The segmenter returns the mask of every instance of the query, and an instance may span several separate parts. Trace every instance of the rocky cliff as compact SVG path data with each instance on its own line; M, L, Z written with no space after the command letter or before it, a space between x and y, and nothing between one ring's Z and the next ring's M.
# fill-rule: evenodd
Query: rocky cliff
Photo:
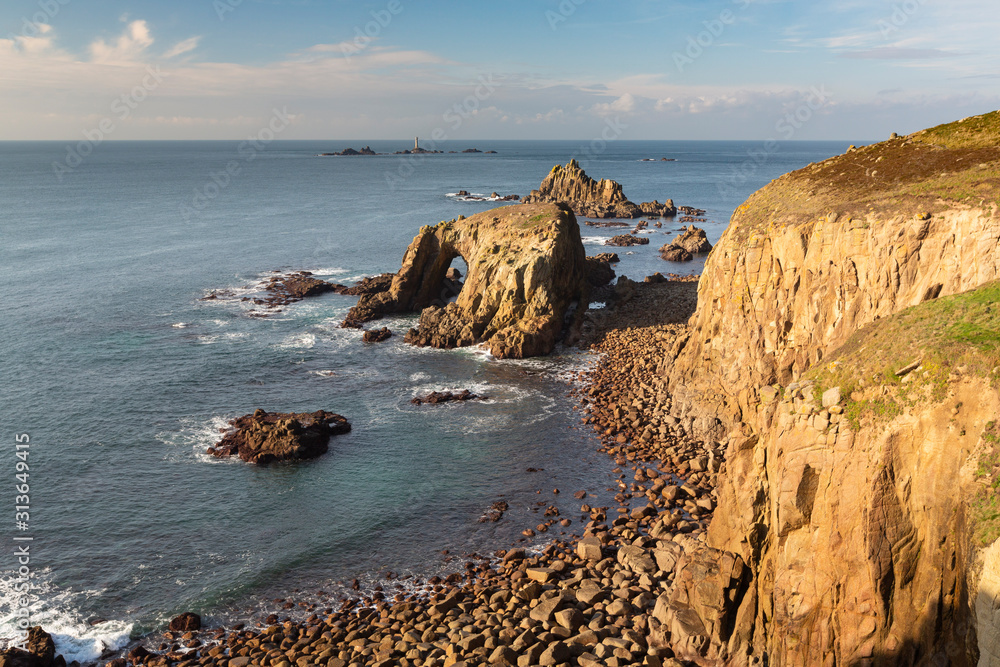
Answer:
M717 478L717 507L704 550L688 553L665 600L677 656L705 664L976 664L993 664L1000 652L995 624L1000 617L1000 547L990 545L1000 536L998 486L1000 315L994 314L1000 290L1000 190L1000 114L993 113L852 151L773 181L741 206L706 264L688 336L676 344L669 379L676 415L706 439L723 443L727 459ZM724 574L698 575L720 559L734 563Z
M1000 276L1000 111L858 149L784 176L751 196L737 211L705 266L699 289L699 307L691 322L691 334L677 356L670 380L677 398L699 403L702 414L711 404L723 424L733 425L745 414L754 415L758 386L788 382L822 359L861 326L928 299L963 292Z
M567 325L566 316L573 303L582 304L578 316L585 308L588 287L585 253L576 219L570 209L553 203L504 207L422 229L405 252L402 265L387 291L362 296L348 315L347 322L364 322L389 313L421 312L419 326L407 333L406 341L419 345L452 348L485 342L497 358L520 358L550 353ZM443 305L440 298L446 274L453 260L461 256L468 265L468 274L457 301Z
M576 215L598 218L636 218L646 216L668 217L677 214L672 199L661 205L658 201L635 204L627 199L620 184L612 180L604 179L597 181L587 175L575 160L571 160L565 167L557 164L542 182L538 190L534 190L521 201L525 203L563 202L570 206Z

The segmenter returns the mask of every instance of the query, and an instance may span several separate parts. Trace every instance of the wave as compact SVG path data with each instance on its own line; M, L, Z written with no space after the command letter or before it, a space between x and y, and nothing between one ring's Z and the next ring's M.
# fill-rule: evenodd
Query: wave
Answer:
M156 433L155 438L172 448L164 457L164 460L179 462L195 460L200 463L234 463L238 459L219 459L206 453L207 449L220 441L223 432L230 429L229 422L232 417L214 416L207 420L181 419L178 430Z
M604 245L605 241L610 240L611 237L603 236L585 236L581 238L584 245Z
M27 593L20 590L24 582L15 572L0 573L0 608L13 610L16 599L28 596L31 625L40 625L52 636L57 653L62 655L68 663L75 661L82 663L93 662L109 651L115 651L125 646L130 640L133 624L119 620L107 620L91 624L85 621L80 609L88 600L101 597L106 591L102 590L75 591L71 589L61 589L51 581L52 573L50 567L30 574ZM0 642L9 646L24 635L24 631L18 627L18 618L11 614L0 616Z
M480 201L496 202L501 201L511 201L503 196L493 197L491 195L479 193L473 193L461 194L457 192L452 193L446 193L446 197L459 201L475 202Z
M283 349L311 349L316 345L317 339L316 335L311 333L304 333L300 334L295 334L287 337L281 342L276 346Z

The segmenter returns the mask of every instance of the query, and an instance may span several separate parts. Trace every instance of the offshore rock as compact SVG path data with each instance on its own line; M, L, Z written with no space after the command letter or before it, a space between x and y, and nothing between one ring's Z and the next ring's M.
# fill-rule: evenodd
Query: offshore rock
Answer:
M680 246L675 244L669 244L661 247L659 251L662 259L669 261L679 262L692 261L694 258L691 252Z
M638 205L628 200L623 193L622 186L615 181L604 179L597 181L587 175L574 158L566 166L556 165L542 182L539 189L533 191L521 201L525 203L563 202L570 206L576 215L597 218L637 218L645 216L669 217L677 214L673 203L670 199L664 204L655 201Z
M708 240L705 231L690 224L682 233L673 239L672 244L680 247L693 255L709 253L713 247Z
M635 236L630 234L621 235L615 236L605 241L604 245L608 246L623 247L629 247L637 245L648 245L650 242L648 238Z
M345 323L361 323L392 313L421 311L418 327L407 333L406 341L415 345L451 348L486 343L496 358L519 358L549 354L560 337L571 303L585 304L588 290L585 253L575 217L567 207L554 204L506 206L462 219L424 227L406 250L401 268L386 291L362 296L348 314ZM446 304L440 299L451 262L461 256L468 266L468 274L456 302ZM570 333L574 331L584 308L579 308Z
M349 432L352 428L345 417L321 410L313 413L270 413L258 408L253 414L234 419L230 423L231 431L214 447L208 448L207 453L219 458L237 455L245 461L261 465L282 461L316 458L327 451L330 437Z
M383 327L379 329L372 329L364 332L363 337L363 341L366 343L376 343L383 342L391 338L392 334L391 330L386 327Z

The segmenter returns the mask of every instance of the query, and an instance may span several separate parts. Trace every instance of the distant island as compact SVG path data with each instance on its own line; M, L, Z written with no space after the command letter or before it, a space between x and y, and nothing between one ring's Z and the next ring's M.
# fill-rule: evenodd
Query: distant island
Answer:
M339 152L331 152L318 154L322 157L339 156L364 156L391 155L388 153L378 153L372 150L369 146L365 146L359 151L353 148L347 148ZM444 154L444 151L423 149L419 145L419 138L415 138L413 149L399 151L390 154L394 155L431 154ZM468 148L459 153L465 154L496 154L497 152L492 150L486 151L482 151L476 148ZM448 151L449 154L458 154L459 151Z

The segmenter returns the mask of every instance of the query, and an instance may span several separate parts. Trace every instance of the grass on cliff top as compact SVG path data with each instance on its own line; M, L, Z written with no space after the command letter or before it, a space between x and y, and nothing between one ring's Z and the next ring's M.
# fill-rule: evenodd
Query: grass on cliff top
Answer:
M806 378L814 380L818 394L837 385L846 401L845 414L855 430L865 420L881 421L898 415L904 406L928 399L943 400L947 394L948 375L960 367L963 374L986 378L996 388L1000 381L1000 280L961 294L931 300L870 324L857 331L822 363L807 372ZM853 401L851 394L867 387L880 385L892 387L892 391L884 396ZM905 382L903 371L919 362L919 368L910 372Z
M1000 206L1000 110L925 130L910 135L855 149L781 177L750 197L734 216L734 230L737 240L744 241L752 234L764 231L769 225L808 224L835 214L841 222L871 214L888 218L942 210L955 203L977 206Z

